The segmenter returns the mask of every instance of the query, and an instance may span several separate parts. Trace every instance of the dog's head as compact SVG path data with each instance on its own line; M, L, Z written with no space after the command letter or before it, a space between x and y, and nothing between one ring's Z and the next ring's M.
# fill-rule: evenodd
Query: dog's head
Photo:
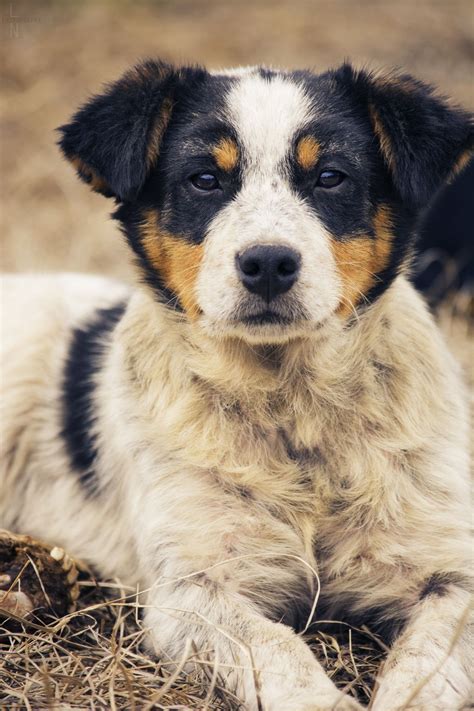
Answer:
M283 72L257 68L211 73L196 67L174 68L164 63L151 61L141 64L79 110L70 124L62 127L61 149L92 188L120 202L117 213L145 278L168 308L177 309L212 335L236 335L255 342L272 342L310 333L330 318L344 319L382 294L410 257L416 216L443 182L466 162L473 148L473 125L469 116L436 97L427 86L406 75L377 76L345 66L318 76L309 72Z

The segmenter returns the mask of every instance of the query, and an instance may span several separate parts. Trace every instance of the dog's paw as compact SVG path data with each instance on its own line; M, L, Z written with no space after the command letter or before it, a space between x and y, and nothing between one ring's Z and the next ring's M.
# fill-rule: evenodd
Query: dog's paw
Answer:
M372 711L461 711L472 692L472 682L466 666L460 656L452 655L443 659L436 669L435 663L426 652L424 655L403 657L397 660L397 664L388 669L378 681L378 686L372 706Z
M438 684L428 685L417 692L416 685L413 684L413 692L407 694L407 689L412 687L406 687L397 694L391 689L381 694L376 694L372 707L372 711L460 711L464 708L467 701L467 693L460 693L454 684L444 680Z
M372 707L372 711L463 711L463 709L471 708L471 706L466 706L466 700L459 696L456 698L451 697L450 699L440 698L436 699L432 697L423 699L421 698L411 700L413 701L400 702L400 699L384 699L381 703L375 702Z

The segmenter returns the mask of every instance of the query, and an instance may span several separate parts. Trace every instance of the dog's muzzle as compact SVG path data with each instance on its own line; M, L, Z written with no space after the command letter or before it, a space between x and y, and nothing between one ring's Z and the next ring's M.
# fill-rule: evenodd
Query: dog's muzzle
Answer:
M236 256L236 266L241 281L247 290L262 297L268 304L277 296L290 290L298 278L301 261L301 255L291 248L277 245L258 245L249 248Z

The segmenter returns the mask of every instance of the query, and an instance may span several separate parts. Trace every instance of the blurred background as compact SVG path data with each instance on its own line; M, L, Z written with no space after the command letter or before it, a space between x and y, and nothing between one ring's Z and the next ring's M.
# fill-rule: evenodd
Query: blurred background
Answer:
M126 278L130 275L126 250L115 225L108 217L113 205L101 196L91 193L57 152L54 128L66 121L79 104L138 59L151 55L178 62L198 62L214 67L256 63L293 68L306 67L323 70L347 59L374 67L401 67L438 86L441 91L469 108L473 109L474 5L472 0L201 0L158 0L154 2L100 1L91 2L23 0L1 1L1 119L2 123L1 156L3 204L1 234L2 270L74 270L107 273Z

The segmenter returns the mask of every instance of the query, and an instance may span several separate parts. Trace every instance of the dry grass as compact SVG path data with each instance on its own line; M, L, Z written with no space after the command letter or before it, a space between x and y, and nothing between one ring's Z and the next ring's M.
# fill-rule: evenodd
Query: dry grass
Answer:
M181 660L170 660L163 656L156 658L144 651L143 643L146 632L141 623L140 609L134 591L124 589L114 582L102 583L83 575L80 581L79 610L59 618L50 611L27 620L11 615L0 620L0 706L12 709L187 709L237 711L243 708L231 692L225 690L225 670L217 667L212 655L199 655L190 643ZM337 685L363 701L369 701L378 667L384 656L384 643L366 629L354 629L340 622L317 626L306 634L307 641Z
M177 671L167 659L157 660L144 653L141 646L145 632L140 623L138 606L118 587L84 582L81 597L84 608L63 618L50 617L46 622L17 622L15 631L11 632L11 619L8 633L0 628L0 682L1 686L0 701L10 708L139 709L221 709L225 711L238 708L230 694L221 693L216 680L210 688L195 654L190 651L187 661L194 662L195 671L182 672L183 660L178 660ZM112 589L119 597L111 596Z
M217 66L258 63L324 68L348 58L375 66L401 66L440 87L442 91L469 107L474 107L472 75L473 41L472 0L399 0L390 3L383 0L274 0L219 2L215 0L158 0L154 2L56 2L1 0L2 127L2 196L7 208L1 211L2 268L11 271L80 270L130 278L126 252L109 217L110 205L78 182L69 166L62 161L55 146L54 128L63 123L81 101L140 57L154 54L176 61L197 61ZM200 659L190 650L191 669L175 674L169 660L153 658L142 651L143 630L136 603L116 583L104 584L85 577L80 582L79 612L62 618L55 617L13 625L0 619L0 707L11 709L238 709L233 697L220 691L221 679L215 677L212 660ZM379 641L368 632L335 624L311 631L307 639L335 682L367 703L384 650ZM467 369L472 362L473 351L465 307L456 303L443 307L439 319L450 344Z

